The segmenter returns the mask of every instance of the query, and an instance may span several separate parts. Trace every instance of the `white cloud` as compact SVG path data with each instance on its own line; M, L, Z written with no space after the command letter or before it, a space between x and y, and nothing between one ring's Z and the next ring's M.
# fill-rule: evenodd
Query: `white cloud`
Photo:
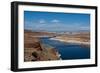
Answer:
M42 23L46 23L46 21L42 19L38 21L40 22L38 23L44 24Z
M59 20L55 19L50 22L56 23L61 22Z
M55 23L50 24L52 23L49 23L46 21L42 19L37 21L39 22L38 23L36 22L28 22L30 21L25 22L25 28L29 29L40 30L54 31L75 31L79 30L77 31L84 30L90 30L90 26L87 26L81 23L76 23L70 24L62 23L58 20L51 20ZM61 23L58 23L59 22Z
M87 26L80 27L81 30L89 30L91 28L89 26L85 27Z

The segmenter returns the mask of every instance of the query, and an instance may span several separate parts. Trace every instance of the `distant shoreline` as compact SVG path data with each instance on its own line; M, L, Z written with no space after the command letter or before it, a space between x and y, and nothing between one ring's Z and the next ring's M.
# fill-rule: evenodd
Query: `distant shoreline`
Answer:
M75 40L69 40L58 38L54 37L56 38L50 38L50 40L56 40L62 42L68 43L72 43L77 44L90 46L90 42L86 42Z

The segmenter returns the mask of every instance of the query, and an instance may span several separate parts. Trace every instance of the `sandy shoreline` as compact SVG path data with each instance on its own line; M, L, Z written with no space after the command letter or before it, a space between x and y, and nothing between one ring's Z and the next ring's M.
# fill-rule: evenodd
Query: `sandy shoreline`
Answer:
M85 45L90 45L90 42L87 42L75 40L68 40L60 38L55 38L57 37L53 38L50 38L50 40L56 40L61 42L72 43Z

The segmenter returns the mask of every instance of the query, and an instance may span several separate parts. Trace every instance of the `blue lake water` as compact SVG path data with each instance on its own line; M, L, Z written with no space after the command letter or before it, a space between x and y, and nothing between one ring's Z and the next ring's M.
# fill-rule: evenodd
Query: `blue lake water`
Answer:
M56 48L56 49L61 55L61 59L64 60L77 59L89 59L90 57L90 48L88 47L76 44L71 44L62 42L55 40L51 40L48 38L41 38L41 42L45 44L49 45L55 48Z

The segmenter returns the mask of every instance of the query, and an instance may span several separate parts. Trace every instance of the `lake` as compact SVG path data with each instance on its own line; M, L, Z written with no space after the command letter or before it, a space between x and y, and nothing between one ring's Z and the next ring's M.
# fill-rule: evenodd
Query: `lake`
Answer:
M77 44L74 44L62 42L56 40L52 40L48 38L41 38L41 43L49 45L55 48L56 48L56 49L59 53L61 55L61 59L64 60L78 59L89 59L90 57L90 48L88 47Z

